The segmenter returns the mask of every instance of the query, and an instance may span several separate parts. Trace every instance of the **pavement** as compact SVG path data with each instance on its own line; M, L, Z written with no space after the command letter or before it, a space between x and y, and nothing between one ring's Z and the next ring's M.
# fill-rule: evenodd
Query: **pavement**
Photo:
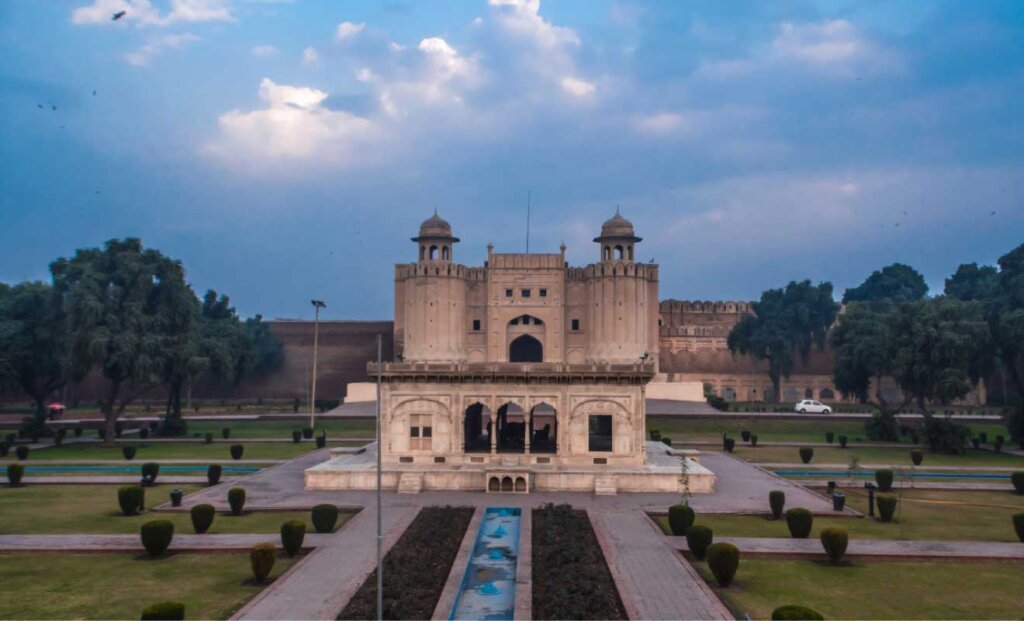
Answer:
M138 484L140 480L140 475L124 475L72 476L57 475L53 476L24 476L21 484L38 485L83 485L106 484ZM208 484L207 476L164 476L158 476L156 483L161 485L166 484L182 485L193 484ZM231 476L221 476L221 482L236 482L239 477Z
M931 465L911 466L905 463L897 464L873 463L862 463L858 464L861 469L870 470L879 469L912 470L918 472L923 475L930 471L966 472L1011 472L1020 471L1024 466L1024 460L1019 467L969 466L945 465ZM757 465L766 468L774 468L790 470L834 470L849 471L850 463L813 463L807 464L791 462L758 462Z

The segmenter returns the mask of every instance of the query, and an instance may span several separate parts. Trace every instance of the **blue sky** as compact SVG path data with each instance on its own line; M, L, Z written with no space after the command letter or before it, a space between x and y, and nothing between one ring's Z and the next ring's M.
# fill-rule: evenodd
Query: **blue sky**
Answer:
M510 0L345 2L260 0L5 0L0 12L0 281L46 278L48 261L114 237L134 236L184 262L196 291L214 288L229 295L243 314L311 318L310 297L326 299L328 318L391 318L393 263L415 260L411 237L436 206L462 239L455 260L480 265L490 241L500 253L524 248L526 196L532 194L531 250L556 252L563 239L575 265L597 259L593 237L618 204L643 238L638 258L662 264L662 298L749 299L793 279L830 280L840 292L893 260L913 264L935 289L961 262L989 263L1024 240L1024 14L1018 2L813 2L669 2Z

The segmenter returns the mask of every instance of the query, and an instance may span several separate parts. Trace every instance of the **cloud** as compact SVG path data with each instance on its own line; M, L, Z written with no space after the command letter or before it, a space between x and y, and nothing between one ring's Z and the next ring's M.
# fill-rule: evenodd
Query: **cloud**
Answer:
M253 57L273 57L279 54L279 49L272 45L258 45L251 48L250 52Z
M135 66L140 67L147 66L152 59L163 52L169 49L179 49L190 43L199 40L198 36L187 33L182 34L171 34L154 37L137 50L124 54L123 57L127 62Z
M78 25L121 25L131 23L141 26L166 26L179 23L193 23L213 21L229 21L233 19L231 12L224 0L171 0L169 12L163 13L149 0L95 0L92 4L73 9L71 16L72 23ZM115 22L112 18L113 14L124 11L124 16Z
M312 47L306 47L302 53L302 62L304 66L311 67L318 65L319 61L319 53Z
M576 32L570 28L556 26L545 20L539 15L540 7L540 0L488 0L488 4L497 9L497 19L504 29L515 34L532 40L543 48L551 48L567 44L579 46L580 40Z
M365 29L365 23L354 23L345 21L339 24L336 29L335 36L335 41L344 41L353 38Z
M652 134L661 135L677 132L683 125L683 118L680 114L666 112L637 117L634 121L635 124L641 131Z
M842 18L817 22L782 22L770 46L776 58L794 61L805 66L844 77L854 70L865 70L871 73L881 73L897 71L902 67L902 59L891 51L867 39L853 23Z
M560 83L562 88L568 93L576 97L586 97L592 95L596 92L596 87L593 83L577 78L568 76L563 78Z

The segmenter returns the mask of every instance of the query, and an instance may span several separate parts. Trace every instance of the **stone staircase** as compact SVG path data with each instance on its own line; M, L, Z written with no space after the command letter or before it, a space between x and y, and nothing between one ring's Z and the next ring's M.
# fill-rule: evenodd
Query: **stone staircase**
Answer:
M595 495L617 495L617 478L613 475L602 475L595 477L595 487L594 491Z
M422 491L423 485L423 475L420 473L407 472L402 474L399 481L397 492L401 494L416 494Z

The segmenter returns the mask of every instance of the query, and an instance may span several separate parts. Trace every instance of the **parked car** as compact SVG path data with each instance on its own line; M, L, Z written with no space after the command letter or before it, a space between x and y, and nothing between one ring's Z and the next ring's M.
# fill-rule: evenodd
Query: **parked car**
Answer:
M826 405L814 400L803 400L796 403L795 410L799 413L821 413L828 414L832 412L832 409Z

